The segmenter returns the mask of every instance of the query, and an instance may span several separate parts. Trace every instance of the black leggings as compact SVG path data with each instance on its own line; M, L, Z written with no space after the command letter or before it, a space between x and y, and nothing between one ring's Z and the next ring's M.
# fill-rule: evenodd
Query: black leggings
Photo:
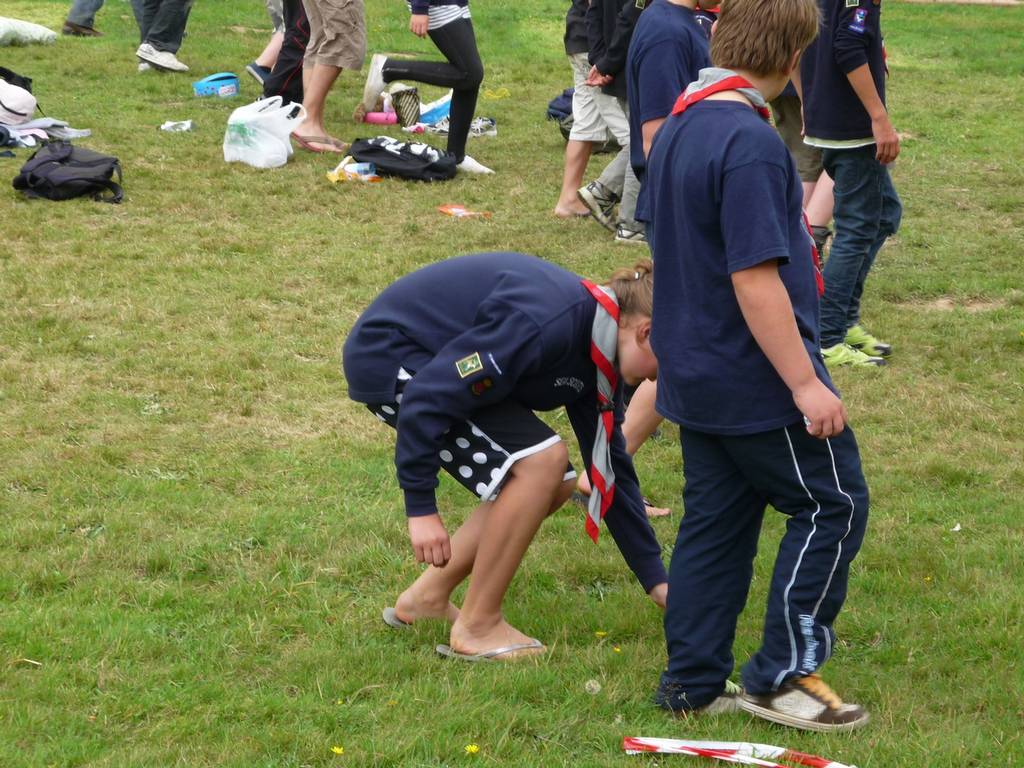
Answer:
M453 89L447 148L460 163L465 158L465 147L483 77L483 67L476 44L474 30L470 19L460 18L428 33L431 39L448 62L409 61L398 59L388 59L383 69L383 81L409 80Z

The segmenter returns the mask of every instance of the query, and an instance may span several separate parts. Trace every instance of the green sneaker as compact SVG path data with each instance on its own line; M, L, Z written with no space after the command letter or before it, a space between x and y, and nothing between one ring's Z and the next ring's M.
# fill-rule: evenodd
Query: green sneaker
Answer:
M889 356L892 351L891 345L881 341L868 332L862 325L858 324L853 326L849 329L845 338L845 343L850 346L861 351L870 356L879 357Z
M821 351L827 367L832 368L843 366L866 367L882 366L886 364L885 358L870 356L846 343L840 343Z

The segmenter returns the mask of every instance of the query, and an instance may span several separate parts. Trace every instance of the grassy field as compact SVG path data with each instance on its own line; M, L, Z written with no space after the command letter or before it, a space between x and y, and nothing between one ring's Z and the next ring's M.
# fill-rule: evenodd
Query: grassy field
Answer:
M432 646L448 636L439 624L397 634L380 623L379 612L415 574L391 460L392 435L347 397L337 355L349 325L376 293L403 272L453 254L488 249L524 249L599 279L638 254L589 222L560 222L549 215L560 183L562 138L544 116L546 102L571 80L561 46L565 1L477 2L472 5L490 90L510 97L480 100L478 113L498 119L499 136L471 140L470 153L499 173L440 184L330 185L330 159L300 153L282 170L259 171L222 162L221 142L229 110L257 96L245 75L241 100L194 100L190 81L211 72L243 69L269 34L261 1L199 0L180 57L193 68L186 76L135 73L136 31L127 2L110 0L96 21L106 37L0 51L0 64L33 77L45 113L94 130L83 144L122 158L126 203L25 201L9 189L0 194L0 761L2 768L170 766L437 766L684 765L689 758L628 758L619 749L624 734L775 742L867 768L1024 765L1021 563L1024 550L1024 303L1020 255L1024 246L1024 12L1017 9L886 3L893 120L908 135L894 177L906 205L903 229L881 254L866 295L865 319L897 349L888 369L837 376L856 427L873 496L872 522L837 629L842 642L825 674L838 690L872 710L872 725L848 737L791 732L740 716L683 723L671 720L648 703L665 657L658 612L639 591L608 538L595 548L582 534L582 510L568 506L544 527L510 590L508 617L552 649L536 664L467 666L435 657ZM679 514L680 468L677 433L671 428L640 454L638 469L649 495L677 512L654 523L668 558ZM407 33L404 2L366 0L370 50L432 51ZM766 526L751 599L736 638L740 660L757 646L767 578L783 522L775 514ZM329 102L329 122L343 138L375 134L346 120L363 87L359 73L344 73ZM0 13L59 27L70 0L4 0ZM438 497L449 525L466 513L470 500L447 478ZM455 221L434 210L448 201L494 212L490 221ZM156 129L166 119L195 120L193 133L169 134ZM11 179L29 152L0 161L0 176Z

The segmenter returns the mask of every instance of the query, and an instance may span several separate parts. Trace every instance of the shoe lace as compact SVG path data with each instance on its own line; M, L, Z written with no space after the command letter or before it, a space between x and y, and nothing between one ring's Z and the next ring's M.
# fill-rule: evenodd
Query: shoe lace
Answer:
M842 707L843 703L841 699L817 673L795 679L794 683L811 695L824 703L832 709L838 709Z

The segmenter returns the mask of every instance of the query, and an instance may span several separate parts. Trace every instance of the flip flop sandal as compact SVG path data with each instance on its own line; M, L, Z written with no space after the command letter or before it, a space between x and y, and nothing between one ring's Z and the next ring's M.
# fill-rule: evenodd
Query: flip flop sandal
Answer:
M310 152L320 154L326 153L335 154L343 153L344 149L348 146L343 142L328 136L314 136L304 137L292 132L291 138L302 148ZM335 148L335 150L322 149L314 147L313 144L327 145Z
M437 645L435 649L438 654L450 658L468 662L495 661L504 655L517 651L531 649L545 649L543 643L536 639L532 639L529 643L520 643L493 649L476 654L465 654L455 651L448 645Z
M412 623L402 620L398 617L394 607L385 607L382 612L382 618L385 623L392 628L402 630L412 628Z

